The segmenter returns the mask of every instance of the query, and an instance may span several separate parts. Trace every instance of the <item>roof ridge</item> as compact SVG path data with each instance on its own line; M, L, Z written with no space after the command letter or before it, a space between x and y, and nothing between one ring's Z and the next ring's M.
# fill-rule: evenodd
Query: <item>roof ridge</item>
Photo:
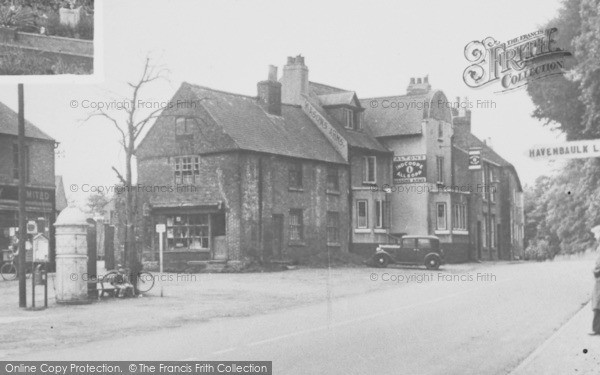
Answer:
M55 139L49 135L44 131L43 131L37 126L32 123L32 122L25 118L25 136L30 138L55 141ZM15 111L7 105L1 102L0 103L0 111L5 110L18 117L18 112ZM43 136L37 136L29 134L28 135L27 128L33 128L29 131L38 132ZM4 134L11 134L9 133L1 133ZM17 129L18 131L18 126Z
M325 84L312 81L309 81L309 85L311 84L333 89L343 91L351 91L349 90L348 90L333 86Z
M188 85L194 88L197 88L214 92L223 94L236 96L255 100L258 96L253 96L237 93L230 92L216 89L205 86L200 85L191 83L185 81L181 84L184 85Z
M469 132L469 134L482 144L484 148L488 151L492 153L508 166L514 166L510 162L500 155L491 147L484 141L483 141L476 136L476 135L471 132Z
M424 93L426 94L414 94L394 95L381 96L367 97L363 97L359 100L371 100L375 99L394 98L398 98L403 97L401 98L408 97L418 97L420 96L427 97L429 93Z

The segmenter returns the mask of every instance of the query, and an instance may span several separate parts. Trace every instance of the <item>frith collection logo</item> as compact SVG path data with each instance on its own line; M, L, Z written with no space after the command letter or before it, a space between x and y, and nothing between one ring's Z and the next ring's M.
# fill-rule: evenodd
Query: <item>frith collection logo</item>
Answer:
M503 89L497 92L510 91L524 86L530 81L564 73L565 59L572 54L556 46L555 33L559 30L552 28L526 34L502 43L491 37L486 38L480 41L472 41L465 47L464 54L466 59L473 64L466 68L463 74L463 80L469 87L476 88L482 87L498 81Z

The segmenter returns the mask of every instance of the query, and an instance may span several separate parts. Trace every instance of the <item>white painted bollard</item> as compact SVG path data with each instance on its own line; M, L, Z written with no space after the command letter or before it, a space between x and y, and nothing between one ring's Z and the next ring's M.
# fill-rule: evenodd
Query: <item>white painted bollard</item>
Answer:
M87 231L88 225L85 214L76 207L70 206L62 211L55 222L56 232L56 301L60 304L78 304L89 303L87 283L87 265L88 259L87 250Z

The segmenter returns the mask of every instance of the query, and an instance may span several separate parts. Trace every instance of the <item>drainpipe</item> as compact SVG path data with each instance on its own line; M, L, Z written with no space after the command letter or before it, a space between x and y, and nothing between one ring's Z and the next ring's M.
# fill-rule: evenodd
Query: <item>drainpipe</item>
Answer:
M349 156L348 165L348 187L349 221L348 244L348 251L352 253L353 247L352 239L353 227L353 202L352 183L352 179L351 156Z
M263 204L263 161L261 155L258 158L258 244L260 255L261 262L264 262L264 247L262 242L263 234L262 236Z

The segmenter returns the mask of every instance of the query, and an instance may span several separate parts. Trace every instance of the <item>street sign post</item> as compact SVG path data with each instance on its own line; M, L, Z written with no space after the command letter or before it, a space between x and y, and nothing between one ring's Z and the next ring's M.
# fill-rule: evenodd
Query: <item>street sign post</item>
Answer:
M587 158L600 157L600 139L591 140L571 141L559 143L543 145L537 145L530 148L527 153L530 158L540 160L547 159L566 159Z
M156 227L156 231L159 235L159 270L161 274L161 278L162 277L163 269L163 236L166 231L166 225L164 224L157 224ZM161 298L163 295L163 287L161 282Z

